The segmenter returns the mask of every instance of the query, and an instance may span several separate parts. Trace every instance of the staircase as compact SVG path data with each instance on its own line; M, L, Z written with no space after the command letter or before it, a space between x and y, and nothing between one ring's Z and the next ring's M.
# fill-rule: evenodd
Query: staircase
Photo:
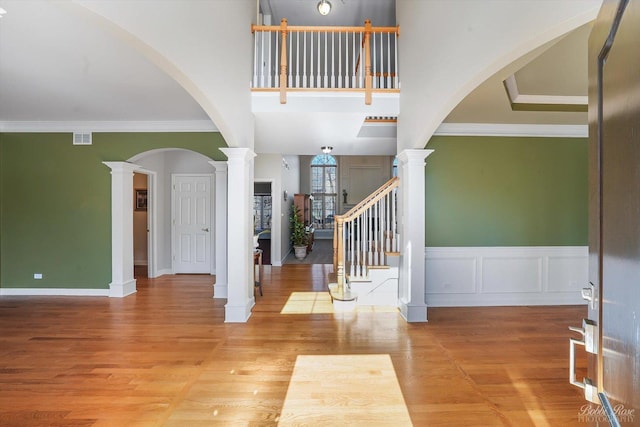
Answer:
M353 309L358 306L398 306L399 239L397 224L397 189L399 185L399 179L395 177L388 181L362 201L343 215L337 215L335 219L334 238L334 262L335 282L329 284L329 289L335 309L342 311Z

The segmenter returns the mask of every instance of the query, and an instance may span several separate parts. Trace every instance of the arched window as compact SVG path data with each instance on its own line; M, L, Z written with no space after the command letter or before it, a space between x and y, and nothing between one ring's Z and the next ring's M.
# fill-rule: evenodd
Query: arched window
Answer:
M337 163L335 158L328 154L322 154L314 157L311 162L311 195L313 196L312 207L312 222L316 228L333 228L334 218L336 212L337 184L336 180L337 176Z

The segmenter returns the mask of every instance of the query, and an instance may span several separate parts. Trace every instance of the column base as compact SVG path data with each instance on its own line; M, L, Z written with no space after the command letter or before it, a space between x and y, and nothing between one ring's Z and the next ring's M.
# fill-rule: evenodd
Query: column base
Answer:
M125 297L134 293L136 293L136 279L133 279L123 283L114 283L112 282L109 286L109 297L113 297L118 298Z
M255 304L255 300L252 298L246 301L248 302L244 305L235 305L225 304L225 323L246 323L251 315L251 310Z
M425 304L416 305L400 302L399 306L400 314L406 321L411 323L416 322L427 322L427 305Z

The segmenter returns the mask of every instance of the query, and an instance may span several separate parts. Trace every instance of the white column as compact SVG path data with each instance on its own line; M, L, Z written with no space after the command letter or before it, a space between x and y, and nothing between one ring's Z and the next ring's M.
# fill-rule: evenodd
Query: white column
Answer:
M227 161L211 161L209 162L215 169L215 224L214 228L215 232L215 264L216 278L214 288L213 298L228 298L227 261L227 170Z
M136 281L133 275L133 178L134 170L139 169L138 165L125 162L102 162L111 169L111 178L112 254L112 280L109 293L109 297L123 297L136 292Z
M250 148L221 148L221 150L228 158L227 228L228 232L227 247L227 271L228 275L227 300L225 307L225 322L246 322L251 314L251 310L255 303L253 291L253 209L253 170L255 153Z
M425 160L434 150L407 149L398 154L400 183L399 199L399 224L401 238L399 284L399 303L401 315L409 322L427 322L427 306L425 300Z

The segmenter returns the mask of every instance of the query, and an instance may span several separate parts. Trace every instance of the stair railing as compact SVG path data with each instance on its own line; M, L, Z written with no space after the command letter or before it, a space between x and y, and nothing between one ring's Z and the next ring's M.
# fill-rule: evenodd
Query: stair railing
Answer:
M337 285L342 291L344 287L346 271L353 278L363 278L367 276L369 267L385 265L385 254L398 252L400 247L397 223L397 190L399 186L399 177L394 177L388 181L344 214L335 216L335 223L333 244L334 248L333 262Z
M287 20L283 18L279 26L252 25L251 30L254 35L254 61L252 85L252 91L280 91L280 103L286 103L286 92L293 90L348 90L365 92L365 104L371 104L372 92L399 91L398 56L398 45L399 27L373 27L368 19L362 27L300 26L288 26Z

